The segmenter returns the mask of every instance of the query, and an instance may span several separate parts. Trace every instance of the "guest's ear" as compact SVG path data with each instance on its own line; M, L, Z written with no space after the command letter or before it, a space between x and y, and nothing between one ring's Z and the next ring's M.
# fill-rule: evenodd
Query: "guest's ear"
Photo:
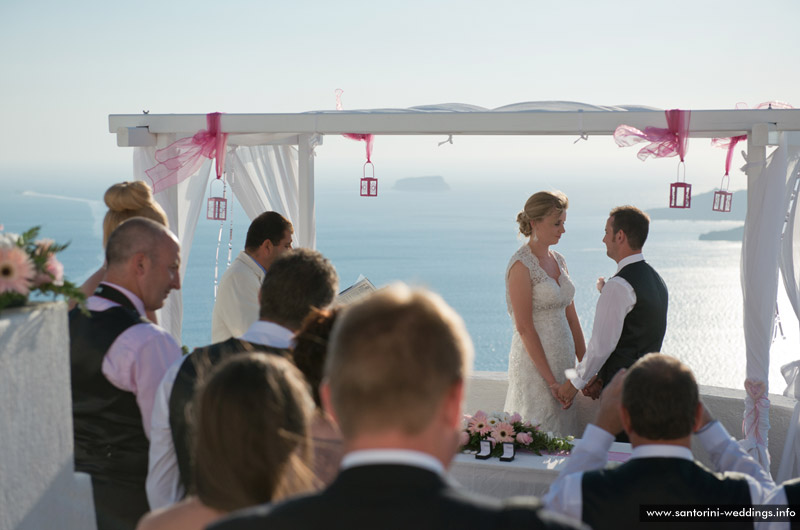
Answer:
M449 428L460 428L462 417L462 404L464 388L464 384L463 380L459 380L451 386L445 395L442 401L441 411L443 424Z
M707 421L707 420L704 414L705 410L703 403L699 401L695 413L695 419L694 426L692 432L698 431Z
M330 386L326 378L320 385L319 391L323 409L338 423L338 420L335 413L332 403L331 399Z
M620 403L619 406L619 415L623 430L630 436L631 431L632 433L630 415L626 408Z

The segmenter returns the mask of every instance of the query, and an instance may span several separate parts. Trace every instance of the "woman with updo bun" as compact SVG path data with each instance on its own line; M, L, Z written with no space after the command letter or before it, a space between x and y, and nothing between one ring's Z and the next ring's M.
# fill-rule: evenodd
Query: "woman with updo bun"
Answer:
M509 359L509 384L504 410L508 412L519 412L523 418L541 424L541 429L565 435L577 435L578 424L575 409L566 410L558 399L557 388L565 379L564 371L575 366L585 353L585 341L573 301L575 287L570 278L563 255L549 248L558 243L565 230L566 214L568 199L563 193L542 191L534 194L526 201L524 209L517 217L520 233L529 239L512 257L506 270L506 292L507 308L515 327Z
M109 209L105 216L103 223L103 245L104 249L112 232L124 221L134 217L145 217L168 227L167 216L162 208L154 199L151 189L144 181L125 181L112 186L105 192L104 201ZM99 285L105 273L106 267L105 263L82 284L80 288L87 298L92 295ZM156 323L156 318L154 312L148 311L147 318ZM70 309L76 304L70 303Z

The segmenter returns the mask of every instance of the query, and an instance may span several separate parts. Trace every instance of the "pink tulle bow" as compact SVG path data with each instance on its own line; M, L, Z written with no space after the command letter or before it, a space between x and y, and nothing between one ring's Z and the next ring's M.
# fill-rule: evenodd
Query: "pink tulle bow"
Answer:
M713 147L726 148L728 149L726 157L725 170L725 175L729 175L732 158L735 147L739 142L747 139L747 135L740 135L740 136L721 138L712 138L711 144Z
M637 157L643 161L651 156L656 158L678 156L683 161L687 150L689 125L690 121L690 112L677 109L665 111L668 128L647 127L644 132L627 125L622 125L617 128L614 133L615 142L621 147L626 147L643 142L651 142L637 153Z
M365 141L366 145L366 152L367 162L370 163L374 136L373 134L363 134L345 133L343 136L356 141ZM335 89L336 103L336 110L343 110L343 107L341 97L344 91L341 89Z
M342 136L358 141L366 141L366 152L367 162L370 163L371 161L371 155L373 144L374 134L355 134L347 133Z
M216 158L216 176L221 179L224 169L228 133L220 132L220 123L221 113L209 113L207 117L207 130L201 130L192 137L179 140L166 147L155 152L155 158L160 163L145 172L153 183L153 192L157 193L163 190L176 185L198 171L206 159Z
M753 408L747 413L743 419L742 426L743 433L747 437L754 433L757 443L761 445L764 443L759 426L761 418L760 407L768 407L770 402L767 396L767 389L766 384L762 381L747 379L744 384L747 395L753 400Z

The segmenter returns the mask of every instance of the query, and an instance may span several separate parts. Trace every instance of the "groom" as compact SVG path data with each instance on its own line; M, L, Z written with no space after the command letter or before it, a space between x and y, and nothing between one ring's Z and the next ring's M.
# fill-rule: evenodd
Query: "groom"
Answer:
M648 353L660 351L666 330L668 298L666 285L658 273L645 261L641 251L649 231L649 216L634 206L622 206L613 209L606 223L603 241L607 249L607 255L618 264L617 274L604 283L600 280L601 293L598 300L592 334L586 353L576 369L561 386L558 391L559 398L566 407L570 406L578 390L583 390L584 395L597 399L603 387L620 369L629 367L638 359Z

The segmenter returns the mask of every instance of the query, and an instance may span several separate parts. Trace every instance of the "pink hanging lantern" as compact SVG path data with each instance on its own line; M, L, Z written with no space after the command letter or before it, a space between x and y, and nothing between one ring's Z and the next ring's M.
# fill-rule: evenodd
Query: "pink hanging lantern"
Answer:
M219 220L223 221L226 220L227 214L227 200L225 197L225 185L221 178L213 179L210 188L210 196L207 203L207 219L212 220ZM222 196L213 196L213 186L214 182L223 182L223 191Z
M360 195L363 197L373 197L377 196L378 182L374 175L374 165L369 161L364 164L362 178L360 182ZM366 177L366 166L369 164L372 168L372 177Z
M728 191L727 192L728 186L724 184L727 177L729 184L729 177L727 174L723 176L720 188L721 189L714 192L712 208L713 211L722 212L730 212L732 204L732 193Z
M735 147L739 142L747 139L747 134L728 138L716 138L712 139L712 146L719 147L727 147L727 153L725 165L725 173L721 182L720 189L715 191L712 206L712 211L723 212L730 212L732 205L732 193L728 191L730 180L729 173L733 154ZM726 177L728 179L727 186L725 181Z
M691 207L691 191L692 185L686 182L685 181L685 163L679 161L677 181L672 183L670 186L670 202L669 207L672 208L686 209ZM683 181L681 181L681 169L683 166Z

